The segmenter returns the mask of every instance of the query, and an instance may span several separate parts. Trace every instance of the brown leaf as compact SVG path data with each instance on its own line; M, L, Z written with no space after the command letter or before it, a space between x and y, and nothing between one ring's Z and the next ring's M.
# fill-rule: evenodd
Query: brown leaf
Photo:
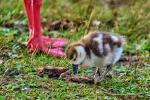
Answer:
M65 68L59 67L45 66L46 67L41 67L35 70L37 72L38 72L39 75L42 76L45 74L49 76L50 78L55 77L60 77L58 76L62 75L60 74L65 72L69 69Z

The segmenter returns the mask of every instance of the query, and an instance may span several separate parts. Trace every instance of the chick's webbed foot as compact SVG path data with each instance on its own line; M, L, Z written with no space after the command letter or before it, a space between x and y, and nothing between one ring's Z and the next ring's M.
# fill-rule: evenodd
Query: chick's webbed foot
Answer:
M112 65L111 65L107 66L107 67L105 71L101 71L98 67L96 70L94 77L94 83L97 84L102 81L107 77L111 78L112 77L112 73L111 68L112 70Z
M70 75L71 75L71 70L69 70L63 73L61 73L61 76L60 74L59 79L62 79Z

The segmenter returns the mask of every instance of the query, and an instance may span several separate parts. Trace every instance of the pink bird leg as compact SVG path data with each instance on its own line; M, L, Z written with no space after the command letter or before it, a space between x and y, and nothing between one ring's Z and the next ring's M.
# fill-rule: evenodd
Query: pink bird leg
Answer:
M25 8L28 20L29 35L29 38L27 42L27 47L31 53L32 52L38 51L36 50L43 51L45 53L47 53L53 56L56 56L63 57L64 55L63 51L62 53L62 48L68 41L64 39L58 38L50 38L41 34L40 16L40 8L42 4L42 0L24 0Z

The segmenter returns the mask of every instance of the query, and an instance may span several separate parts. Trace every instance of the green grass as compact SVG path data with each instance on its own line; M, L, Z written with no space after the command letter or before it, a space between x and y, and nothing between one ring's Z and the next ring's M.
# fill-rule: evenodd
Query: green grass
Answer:
M132 62L120 63L115 66L113 70L124 72L119 74L113 75L112 79L107 79L102 82L98 85L83 84L79 84L70 82L65 82L60 80L50 79L46 76L40 78L33 70L39 67L48 65L66 67L71 68L71 67L67 60L63 58L55 58L45 54L41 53L29 54L25 44L28 38L27 21L23 5L23 1L14 2L14 0L4 1L6 0L1 0L0 3L0 100L4 98L17 100L24 99L22 100L31 99L46 100L50 99L54 100L79 99L83 100L120 99L141 99L141 100L150 98L150 91L149 87L150 77L150 22L150 5L150 0L135 0L131 6L125 6L118 8L118 15L115 22L112 16L111 9L106 8L100 4L95 4L95 12L92 20L99 20L102 22L100 26L96 27L90 26L90 29L93 30L99 29L101 31L105 31L118 33L127 37L128 42L124 49L124 56L134 59L136 58L140 59L136 62ZM52 3L52 0L43 0L43 4L41 14L41 20L51 21L58 20L65 18L75 21L83 21L88 22L90 15L89 1L83 0L74 3L73 4L74 0L54 0ZM72 33L70 29L58 31L63 34L56 35L56 37L61 37L69 39L72 41L76 41L83 36L86 29L85 25L74 27L79 29ZM86 70L80 67L79 72L80 75L86 75L92 72L90 69ZM43 33L47 35L50 33L44 27ZM16 25L21 25L21 27L16 27ZM114 25L114 22L119 23Z

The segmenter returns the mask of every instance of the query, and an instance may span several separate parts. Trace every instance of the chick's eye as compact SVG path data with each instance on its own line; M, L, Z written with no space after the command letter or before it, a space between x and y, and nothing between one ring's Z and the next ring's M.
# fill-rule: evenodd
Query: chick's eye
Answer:
M76 58L74 58L73 61L76 61Z

